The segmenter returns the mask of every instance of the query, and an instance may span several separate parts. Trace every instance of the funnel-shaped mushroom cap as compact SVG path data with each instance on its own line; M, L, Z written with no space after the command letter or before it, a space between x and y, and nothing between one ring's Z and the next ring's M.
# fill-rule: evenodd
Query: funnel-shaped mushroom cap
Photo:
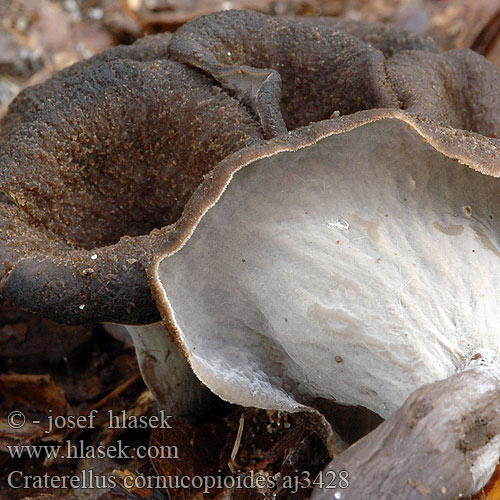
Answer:
M316 397L336 398L340 403L361 404L385 416L400 406L408 394L423 384L446 377L466 367L474 359L492 360L500 351L499 279L500 265L500 181L460 163L467 163L488 173L500 167L500 151L493 140L436 126L399 112L363 112L354 117L336 120L293 133L288 141L278 141L258 151L259 160L238 156L221 164L209 195L201 201L207 210L201 219L186 221L167 255L157 263L158 301L199 377L222 397L241 404L268 407L279 397L286 410L285 394L292 394L302 401ZM489 159L480 166L478 158Z
M145 272L194 190L219 161L255 142L339 113L346 114L372 108L400 106L387 78L384 58L409 50L435 53L433 43L413 35L384 26L370 26L325 19L276 19L256 13L231 11L204 17L183 27L171 40L167 35L148 37L130 47L118 47L64 70L44 84L23 91L10 107L0 133L0 296L60 322L78 323L92 319L132 323L148 322L158 319Z
M386 417L399 407L409 394L424 384L448 377L478 361L488 363L499 357L500 244L500 143L496 138L500 130L500 101L494 89L500 88L499 70L471 51L455 51L439 55L431 52L401 51L385 61L386 90L402 108L364 111L311 125L275 139L248 147L221 162L190 200L182 216L169 233L165 254L157 259L151 273L156 298L164 318L199 377L221 397L240 404L293 411L317 397L365 406Z
M93 319L122 322L151 322L159 317L150 293L145 270L162 241L161 230L178 218L187 199L214 165L229 154L262 137L258 123L240 103L217 87L211 78L165 57L168 37L158 35L130 47L118 47L62 71L46 83L23 91L11 106L2 126L0 140L0 295L24 308L41 313L57 321L79 323Z

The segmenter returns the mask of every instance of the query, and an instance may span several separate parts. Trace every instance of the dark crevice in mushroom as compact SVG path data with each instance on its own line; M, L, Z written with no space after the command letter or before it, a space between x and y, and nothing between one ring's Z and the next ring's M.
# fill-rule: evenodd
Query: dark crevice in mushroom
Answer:
M377 107L394 107L397 103L383 72L384 54L376 48L355 37L355 25L350 25L352 34L341 30L343 23L317 19L312 20L272 18L255 12L239 11L218 12L195 20L180 28L171 38L168 50L170 57L181 62L203 69L244 102L248 102L250 93L258 94L260 90L270 99L267 108L271 121L277 121L276 115L280 109L287 128L291 130L311 123L329 118L337 110L343 115ZM281 79L281 99L276 87L269 92L252 80L251 75L260 73ZM423 40L417 43L417 37L412 34L410 45L425 50L433 50L432 44ZM399 38L401 46L406 48L402 41L405 37L402 31ZM258 105L254 100L251 104L255 110ZM377 35L372 34L373 40L380 39ZM369 29L365 27L367 39ZM265 117L263 125L266 129Z
M0 203L7 205L15 205L15 202L8 197L5 193L1 192L0 193Z
M349 445L354 443L378 427L383 421L385 420L376 413L366 408L359 406L352 406L342 405L323 398L318 398L309 404L324 415L332 425L335 430L344 440Z

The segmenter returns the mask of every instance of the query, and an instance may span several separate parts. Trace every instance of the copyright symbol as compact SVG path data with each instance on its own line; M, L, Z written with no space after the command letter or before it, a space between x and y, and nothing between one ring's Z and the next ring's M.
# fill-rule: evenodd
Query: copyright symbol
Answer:
M11 428L18 429L24 426L26 420L25 416L22 412L18 411L13 411L8 415L7 420L8 423Z

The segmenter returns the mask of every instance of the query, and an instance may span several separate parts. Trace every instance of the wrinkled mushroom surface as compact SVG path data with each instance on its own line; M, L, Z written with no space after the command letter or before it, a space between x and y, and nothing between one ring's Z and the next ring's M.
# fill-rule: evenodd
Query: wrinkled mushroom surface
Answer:
M166 58L164 52L168 37L152 37L149 41L129 48L115 48L63 71L44 84L23 91L11 106L0 133L0 219L1 295L25 308L39 312L60 322L83 322L92 319L125 322L150 322L157 318L144 270L158 246L158 231L178 218L186 201L208 171L225 156L262 137L259 126L245 108L215 85L210 77ZM206 127L209 123L220 122L219 127Z
M90 319L141 323L157 318L144 271L155 258L149 272L154 295L170 333L200 379L222 398L239 404L292 411L305 410L319 397L365 406L387 418L421 385L462 373L469 383L477 374L470 366L480 363L488 375L499 354L498 278L500 201L500 128L499 71L470 50L438 54L431 41L386 27L371 27L325 19L277 19L255 13L234 11L205 16L186 25L171 37L149 38L130 48L117 48L61 72L43 85L24 91L12 105L0 132L0 292L3 298L62 322L82 322ZM179 384L161 371L162 356L172 348L158 329L137 328L136 350L145 360L156 346L159 352L153 363L141 368L153 375L149 386L174 392ZM499 455L498 440L479 457L482 473L473 477L473 487L481 485ZM496 405L498 386L479 395L481 405ZM459 406L461 417L474 428L474 414ZM461 398L447 392L453 405Z
M282 409L292 409L291 395L303 402L316 397L334 398L339 402L365 406L386 417L398 408L408 395L423 384L447 377L466 367L475 357L492 362L500 352L498 302L500 298L497 269L499 261L500 181L460 163L467 163L487 173L497 167L500 157L494 141L468 133L433 127L407 114L389 111L367 112L309 127L243 156L241 152L224 162L190 203L172 235L172 245L165 257L159 260L155 272L158 303L200 378L223 398L246 405L271 407L279 401ZM449 133L456 137L455 160L443 153ZM476 158L489 156L489 162L479 165ZM476 149L466 156L467 142ZM200 204L206 209L200 218Z
M432 42L393 28L318 18L277 19L245 11L212 14L183 27L170 42L169 35L150 36L129 47L117 47L65 69L41 85L24 90L11 105L0 132L0 296L60 322L79 323L93 319L133 323L149 322L159 318L147 284L145 269L161 246L170 224L177 220L195 188L217 163L230 154L257 141L333 115L386 106L401 107L385 75L386 58L408 49L435 53Z
M364 25L331 18L276 18L249 11L217 12L197 19L180 28L173 36L169 44L168 53L173 59L205 70L248 104L253 105L265 125L267 120L275 125L282 120L289 130L328 118L336 111L342 114L349 114L364 109L399 106L385 74L385 56L391 56L401 51L410 50L436 52L433 43L429 40L382 25Z
M265 83L278 72L284 98L270 107L291 128L303 118L293 108L306 100L300 82L318 72L322 62L333 69L317 76L316 109L334 111L346 98L336 84L333 60L349 74L350 98L366 97L368 105L357 105L360 111L310 125L242 149L220 163L190 199L180 220L170 228L164 254L157 259L150 276L162 315L200 378L221 397L240 404L292 410L317 397L335 398L339 402L366 406L384 416L392 414L416 388L466 369L472 360L495 361L500 349L497 281L500 183L499 114L500 101L495 92L500 82L499 70L469 50L437 54L425 41L397 42L393 52L336 31L325 22L282 21L251 13L218 13L189 23L171 37L169 55L206 71L255 111L270 132L279 120L258 111L276 88ZM278 47L286 37L302 39L301 47L320 56L303 63L304 77L296 64L303 59L298 49L285 65ZM340 36L347 49L331 57L324 47ZM256 37L256 25L262 26L270 47L266 51ZM363 110L395 103L394 109ZM225 36L231 34L235 42L228 47ZM349 65L349 52L357 61Z

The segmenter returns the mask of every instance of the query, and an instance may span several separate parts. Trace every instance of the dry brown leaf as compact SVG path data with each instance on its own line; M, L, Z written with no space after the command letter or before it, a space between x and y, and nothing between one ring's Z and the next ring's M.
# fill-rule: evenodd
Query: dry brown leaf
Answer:
M9 446L13 446L21 444L27 444L30 437L36 433L43 433L48 430L48 425L35 424L30 421L26 421L22 427L14 428L10 424L7 418L1 417L0 420L0 451L7 451ZM19 414L18 419L22 418Z
M66 406L67 402L64 390L55 384L50 375L38 375L11 374L7 375L0 375L0 392L5 396L5 406L12 408L18 405L30 407L36 407L43 410L51 410L56 415L64 414L66 410Z
M205 424L200 429L187 424L174 423L171 429L154 429L150 441L150 446L160 449L167 449L161 447L176 447L179 453L178 458L166 458L152 459L153 465L158 475L174 480L179 477L186 476L192 477L196 475L203 476L220 475L221 454L227 435L227 430L222 426L217 426L213 424ZM195 489L180 489L169 489L170 498L174 500L187 499L199 492ZM223 473L227 476L227 470Z
M497 17L500 12L500 0L469 0L467 6L466 14L461 31L455 43L457 48L468 48L472 47L475 51L477 46L480 41L478 39L487 26ZM484 51L478 50L480 53L484 54Z

